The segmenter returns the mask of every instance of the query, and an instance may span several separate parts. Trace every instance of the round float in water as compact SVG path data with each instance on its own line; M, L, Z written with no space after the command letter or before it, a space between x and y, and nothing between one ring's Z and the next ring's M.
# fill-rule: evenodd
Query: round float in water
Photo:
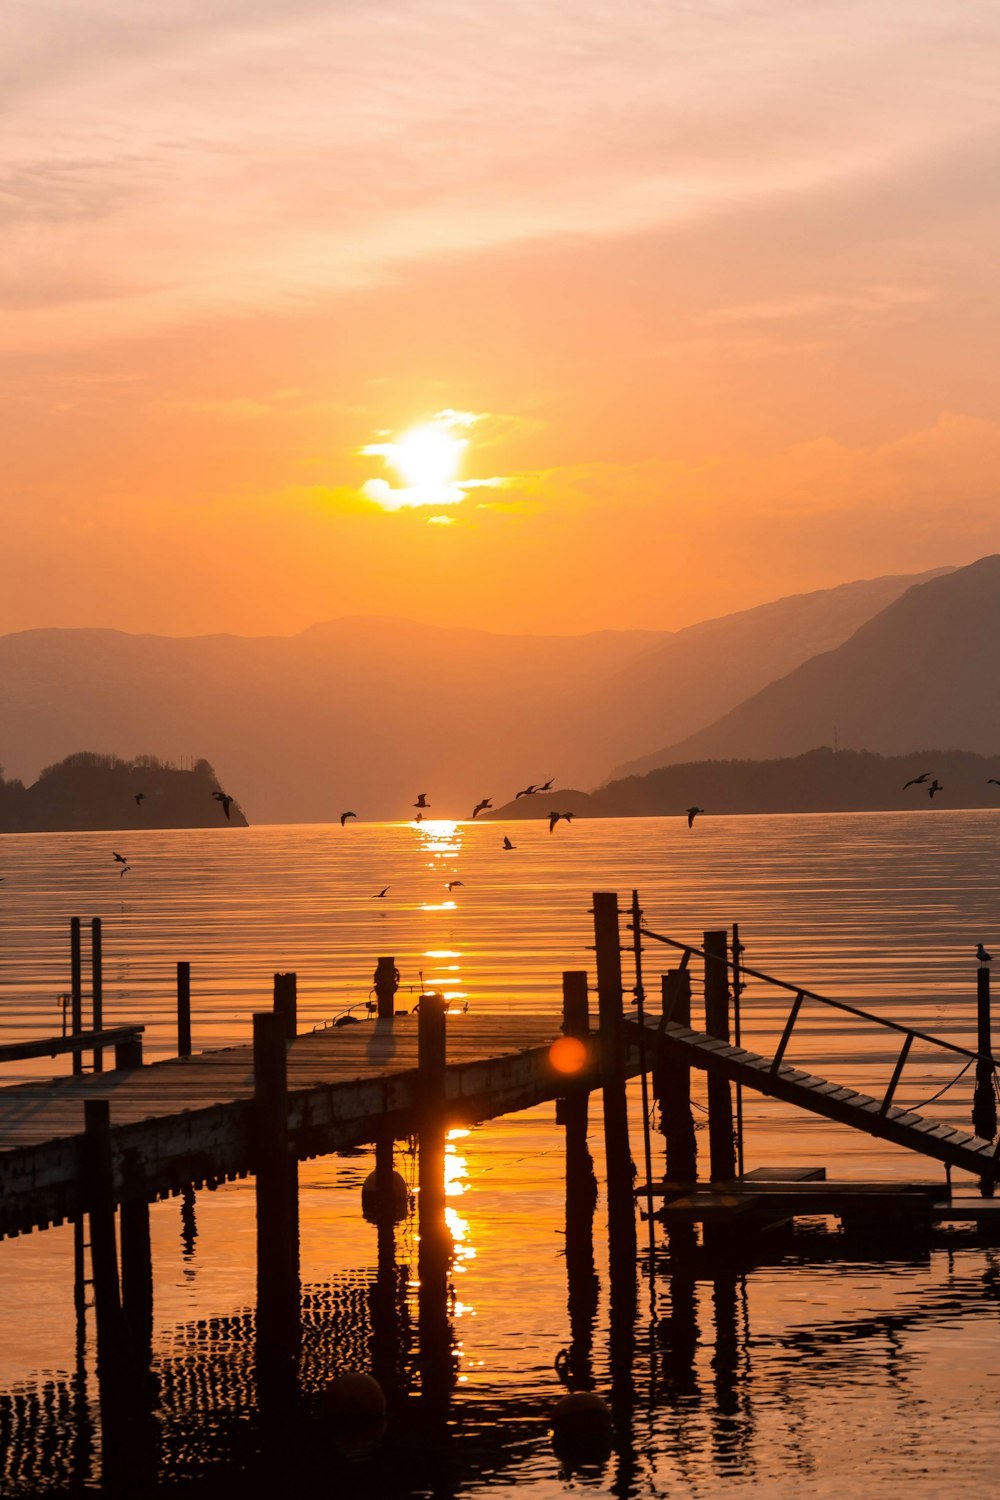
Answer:
M328 1419L338 1439L356 1444L369 1443L381 1437L385 1429L386 1411L385 1395L379 1383L371 1376L362 1372L346 1372L332 1381L323 1392L320 1403L323 1416Z
M552 1444L559 1458L568 1465L603 1463L611 1454L613 1442L613 1418L607 1403L598 1393L591 1391L580 1391L567 1394L558 1402L552 1413Z

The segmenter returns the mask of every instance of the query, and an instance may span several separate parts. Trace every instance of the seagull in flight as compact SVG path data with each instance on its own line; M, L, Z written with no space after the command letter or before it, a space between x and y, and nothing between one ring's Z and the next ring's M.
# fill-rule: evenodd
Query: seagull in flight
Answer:
M688 822L688 827L691 828L696 816L705 812L705 809L697 806L691 806L685 810Z
M417 801L413 805L414 807L422 809L429 808L430 804L427 803L426 799L427 793L422 793L418 795Z
M369 899L380 899L385 898L387 891L391 887L387 885Z
M989 964L992 960L992 955L985 950L984 946L981 941L977 947L976 956L981 964Z
M517 847L512 842L509 837L505 835L503 841L502 849L507 850L513 850Z
M460 880L454 880L446 883L446 887L449 892L453 890L456 887L463 886L464 883Z
M220 803L227 819L231 819L230 808L234 798L221 791L215 791L210 795Z
M120 872L120 878L123 878L125 874L130 872L132 868L130 864L125 864Z
M352 811L346 811L341 813L340 818L340 826L344 828L347 818L356 818L357 814Z
M117 852L113 851L113 859L122 865L127 867L129 863L128 859Z
M572 812L559 813L554 811L550 811L549 816L549 829L550 835L559 820L571 821L574 816Z
M481 811L492 808L493 804L490 798L480 800L472 811L472 819L474 820Z
M936 792L942 790L943 786L935 778L928 789L929 796L932 800Z
M534 794L539 790L539 786L536 784L529 784L526 788L516 793L515 800L517 800L521 797Z
M146 793L140 792L135 795L135 802L137 806L141 805L141 804L145 798Z
M933 773L922 773L908 781L903 785L903 791L914 785L923 785Z
M1000 786L1000 780L993 778L989 778L986 784L992 784Z

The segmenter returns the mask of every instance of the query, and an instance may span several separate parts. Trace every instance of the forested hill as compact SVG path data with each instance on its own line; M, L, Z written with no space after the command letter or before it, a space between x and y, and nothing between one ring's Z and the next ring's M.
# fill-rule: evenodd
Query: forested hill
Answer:
M765 760L716 760L681 763L638 776L611 781L595 792L553 791L543 801L535 795L494 810L489 816L500 819L548 816L549 810L570 811L582 817L680 815L690 806L702 807L709 814L796 813L909 810L933 812L943 809L1000 808L1000 786L990 784L990 778L1000 779L1000 755L982 756L970 752L929 750L898 756L884 756L869 752L821 748L793 757ZM928 789L935 777L942 787L931 799ZM926 773L927 781L906 788L905 783Z
M198 760L192 769L185 770L147 755L128 761L109 755L80 752L44 769L32 786L0 777L0 833L90 830L129 830L139 828L246 827L246 818L234 800L227 809L213 794L224 791L207 760Z

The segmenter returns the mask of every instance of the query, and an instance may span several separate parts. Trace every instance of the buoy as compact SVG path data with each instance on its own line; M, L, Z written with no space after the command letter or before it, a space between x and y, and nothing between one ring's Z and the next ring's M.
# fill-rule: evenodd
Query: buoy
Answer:
M362 1372L346 1372L332 1381L323 1392L320 1404L323 1415L330 1421L338 1438L359 1444L369 1443L381 1436L385 1429L386 1409L385 1395L379 1383L371 1376Z
M613 1418L608 1404L598 1393L591 1391L576 1391L563 1396L556 1405L552 1414L552 1440L556 1453L565 1463L603 1463L611 1454L613 1435Z
M392 1170L389 1186L394 1222L406 1217L409 1207L409 1191L405 1180L400 1173ZM362 1210L366 1219L373 1220L377 1218L378 1200L378 1182L377 1171L372 1171L362 1184Z

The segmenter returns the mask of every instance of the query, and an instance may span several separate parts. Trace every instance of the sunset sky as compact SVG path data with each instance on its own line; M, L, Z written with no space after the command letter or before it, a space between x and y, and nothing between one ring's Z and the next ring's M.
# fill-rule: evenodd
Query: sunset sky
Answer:
M671 627L846 579L966 562L1000 548L997 271L1000 254L1000 8L977 0L690 0L424 3L311 0L35 0L0 17L3 452L0 632L47 625L94 625L170 633L285 633L344 614L379 613L501 630L574 632L607 627Z

